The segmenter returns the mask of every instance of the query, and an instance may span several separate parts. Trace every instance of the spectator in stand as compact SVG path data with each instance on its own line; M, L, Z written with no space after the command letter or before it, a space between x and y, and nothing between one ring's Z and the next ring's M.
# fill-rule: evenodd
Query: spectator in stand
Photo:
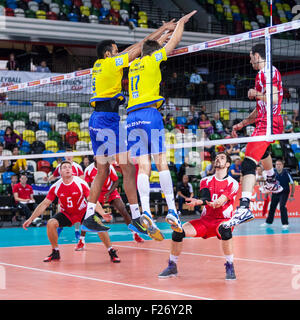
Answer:
M19 141L19 145L22 146L23 141L22 137L17 134L14 132L12 127L10 126L9 126L5 129L4 138L4 148L10 150L11 152L16 145L17 147L17 138Z
M300 125L300 123L299 110L294 110L293 113L292 123L294 128L297 127L299 127Z
M195 106L193 105L191 105L190 108L190 110L187 117L188 125L197 125L198 127L199 119L199 113L195 110Z
M6 65L6 69L12 71L19 71L19 65L18 63L15 59L15 57L14 53L11 53L9 57L9 59Z
M232 160L233 161L238 158L240 158L240 151L241 153L240 145L238 144L228 144L230 145L226 145L226 151L230 156Z
M205 113L203 113L200 115L199 128L202 129L203 129L207 137L208 137L215 132L212 125L208 117Z
M163 107L165 109L163 110L171 111L175 111L176 109L176 107L174 103L170 101L169 97L166 97L165 99L165 103Z
M164 125L164 126L171 125L172 125L172 118L171 120L172 116L170 113L168 113L165 118L165 120L163 117Z
M197 72L196 68L195 68L192 73L189 80L188 90L190 94L191 98L191 99L193 102L193 103L197 104L198 101L200 96L202 95L202 91L201 84L207 83L202 79L202 78L200 74Z
M201 105L200 108L199 113L199 117L203 114L205 114L207 117L207 113L206 106L205 105Z
M284 130L285 133L289 133L293 132L293 125L291 121L289 120L287 115L286 114L283 118L283 122Z
M83 170L83 171L91 164L90 160L88 156L85 156L84 155L83 160L80 164Z
M240 182L241 176L242 175L241 170L241 160L240 158L236 158L233 164L230 166L229 170L228 175L233 177L233 178L239 182Z
M293 199L295 190L295 186L294 182L287 169L284 169L284 160L277 160L275 166L276 179L278 180L283 189L280 193L272 193L271 203L268 216L265 223L260 226L270 226L273 222L275 214L275 211L279 202L280 205L280 210L282 226L283 230L287 230L289 226L287 209L286 204L290 196ZM290 189L290 184L291 186L291 192Z
M28 169L26 159L18 159L16 160L11 160L11 171L17 174L21 173L21 171L26 171ZM19 147L15 146L13 149L12 154L14 156L18 156L19 154Z
M20 182L14 185L13 189L13 193L15 201L17 205L17 207L21 212L21 214L25 215L26 219L30 217L36 206L35 200L33 196L33 191L32 187L28 184L27 183L27 177L25 174L21 174L20 177Z
M213 119L212 122L211 122L214 129L214 133L217 133L223 138L229 134L230 134L228 129L225 127L224 123L220 120L220 116L219 113L214 113Z
M42 60L39 66L37 66L36 71L36 72L40 72L49 73L51 72L47 65L47 63L44 59L43 62Z
M212 163L208 164L206 167L204 172L203 173L202 178L207 177L205 176L210 176L215 174L215 163L213 160Z
M177 193L178 205L178 209L182 214L183 204L184 204L186 199L189 198L193 198L194 194L192 185L189 181L189 179L188 175L184 175L182 178L182 182L181 180L177 185Z
M18 183L18 176L15 174L11 176L11 184L7 187L6 192L7 195L9 196L13 196L13 190L14 186Z
M169 92L168 96L172 97L176 97L178 96L179 82L177 72L173 72L170 78L169 77L168 86L168 92Z
M184 158L184 162L180 167L178 173L178 181L182 181L184 175L189 175L190 177L191 173L188 169L190 168L194 168L189 164L189 158L187 157Z
M7 160L0 160L0 173L5 172L6 170L9 166L9 161ZM0 144L0 156L4 155L3 154L4 146L1 142Z

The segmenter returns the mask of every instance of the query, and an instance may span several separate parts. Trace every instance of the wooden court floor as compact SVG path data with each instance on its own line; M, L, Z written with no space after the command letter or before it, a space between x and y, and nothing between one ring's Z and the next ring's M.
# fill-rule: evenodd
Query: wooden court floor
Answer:
M167 266L170 244L170 232L166 232L166 239L160 243L149 239L142 244L136 244L127 236L126 241L116 241L120 235L127 233L126 228L121 232L112 230L119 235L112 236L113 244L118 251L122 263L116 264L111 263L107 252L102 243L93 241L86 243L86 251L74 252L75 244L62 240L60 246L61 260L48 263L42 261L50 252L50 246L44 243L29 245L21 237L23 230L18 230L20 245L15 245L16 238L11 240L14 246L10 246L7 237L9 230L5 230L5 244L0 232L2 243L0 250L0 300L78 300L226 300L298 300L300 296L300 254L299 250L300 236L298 218L297 223L289 232L281 232L278 221L272 232L261 231L251 234L250 229L258 227L258 221L250 222L246 227L241 226L234 238L234 261L237 281L225 281L224 257L222 253L219 240L214 238L205 240L188 238L184 239L184 247L178 263L178 277L168 279L159 279L158 274ZM39 232L43 233L45 238L46 228L40 228ZM163 228L168 228L164 223Z

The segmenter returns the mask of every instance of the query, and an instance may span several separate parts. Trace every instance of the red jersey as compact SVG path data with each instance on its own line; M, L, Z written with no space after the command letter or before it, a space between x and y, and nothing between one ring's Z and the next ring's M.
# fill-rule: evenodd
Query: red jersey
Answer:
M111 189L113 182L118 180L118 176L113 166L111 165L110 164L109 171L109 175L107 179L105 180L101 193L105 193L109 191ZM97 173L97 169L94 164L95 163L92 163L85 169L84 174L84 178L87 183L92 183Z
M26 184L24 188L21 183L18 183L13 186L13 193L17 193L19 198L26 199L31 199L31 195L33 194L33 189L30 185Z
M203 209L201 217L208 217L216 219L222 219L231 218L233 211L233 204L239 188L239 183L235 179L230 176L228 176L222 180L218 180L214 175L203 178L200 182L200 190L204 188L208 188L210 192L212 202L218 199L221 195L225 195L229 200L222 206L218 208L213 208L207 205Z
M281 109L281 105L283 98L283 89L282 84L281 75L277 68L273 66L272 65L273 81L272 79L273 86L277 88L278 92L278 103L273 105L273 117L280 116ZM266 77L267 77L265 68L261 70L260 70L256 76L255 83L255 89L263 94L267 93L266 92ZM258 114L256 121L256 123L262 120L266 121L267 113L267 103L261 100L257 99L256 103L256 107Z
M82 168L78 163L74 162L72 164L72 171L74 176L82 176L84 174ZM61 164L59 164L54 171L53 174L54 177L60 177L60 168Z
M67 218L73 223L80 222L84 216L86 212L87 204L87 199L89 195L90 190L88 184L82 179L78 177L74 176L72 182L69 184L65 184L61 178L55 183L51 187L46 197L46 198L53 202L57 196L58 197L60 206L60 211L67 216Z

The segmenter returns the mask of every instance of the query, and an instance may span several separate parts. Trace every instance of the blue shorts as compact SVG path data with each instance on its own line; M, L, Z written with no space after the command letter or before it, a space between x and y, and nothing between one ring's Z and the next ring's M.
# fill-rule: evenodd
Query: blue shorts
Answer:
M91 116L89 122L89 128L90 136L92 144L93 151L95 156L112 156L123 152L127 152L126 135L126 124L120 123L120 117L117 113L113 112L100 112L94 111Z
M131 157L135 157L148 154L157 154L161 153L166 152L165 137L165 131L162 117L160 113L157 109L151 108L146 108L138 110L129 113L127 119L127 149L131 151Z

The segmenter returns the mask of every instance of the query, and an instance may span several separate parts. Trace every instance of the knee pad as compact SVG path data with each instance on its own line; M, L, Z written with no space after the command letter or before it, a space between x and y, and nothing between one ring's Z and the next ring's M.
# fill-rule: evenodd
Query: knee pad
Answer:
M264 154L261 159L263 160L263 159L267 158L270 154L270 145L266 150Z
M221 224L218 229L218 231L220 235L222 240L230 240L232 237L232 233L231 228L224 228L222 224Z
M241 166L241 171L243 176L250 174L256 175L256 169L257 165L254 161L249 158L245 158L242 163Z
M172 240L175 242L182 242L184 237L185 237L185 233L183 229L183 232L179 232L173 231L172 236Z

